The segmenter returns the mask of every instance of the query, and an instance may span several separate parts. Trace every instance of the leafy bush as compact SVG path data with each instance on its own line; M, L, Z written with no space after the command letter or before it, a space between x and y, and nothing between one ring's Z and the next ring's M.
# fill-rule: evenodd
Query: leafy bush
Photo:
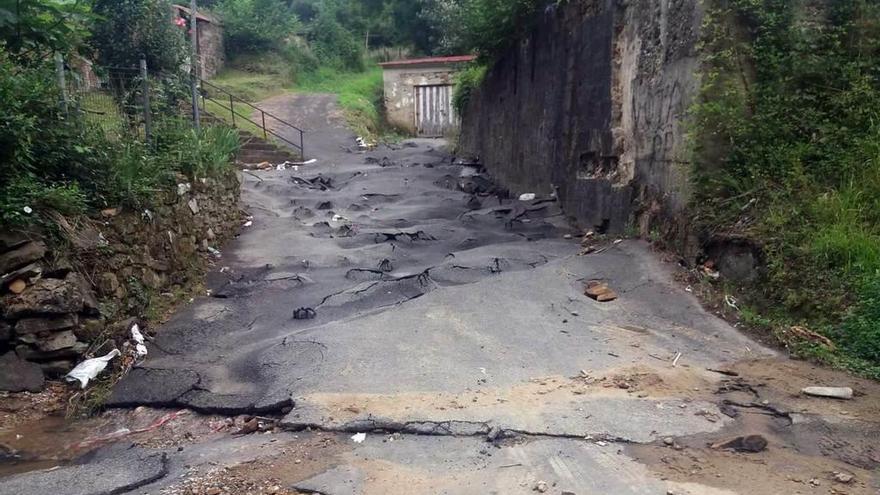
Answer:
M427 17L434 19L439 27L441 51L451 53L477 52L484 61L489 61L530 29L541 6L548 4L547 0L431 0L426 5Z
M67 51L78 44L87 35L86 24L94 19L89 10L86 2L70 2L55 0L0 0L0 40L6 44L6 49L21 59L40 61L53 50Z
M879 357L870 344L880 323L876 286L870 284L880 269L880 22L880 4L864 0L841 0L824 4L820 11L812 11L805 3L780 0L717 0L708 15L703 100L694 109L695 164L695 208L699 225L704 233L724 232L751 238L764 247L767 263L767 278L752 298L755 304L784 324L804 322L836 336L848 351L869 360ZM854 315L838 328L852 306Z
M459 72L456 77L453 98L453 106L458 114L462 116L474 90L479 87L485 77L487 70L486 65L474 64Z
M281 50L289 38L295 34L300 25L296 15L288 3L282 0L221 0L216 8L222 19L224 26L225 44L227 51L230 55L245 53L254 53L267 50Z
M328 10L320 13L310 28L309 38L310 44L315 55L323 64L337 69L359 71L363 71L365 67L363 47L353 34L344 28Z
M76 215L84 213L87 208L87 199L77 182L73 182L65 184L47 184L41 181L31 174L23 174L14 178L0 189L0 223L8 225L25 225L42 220L40 212L48 210L54 211L67 215Z
M98 55L98 61L104 66L127 68L137 68L141 57L145 58L151 71L179 72L187 56L187 47L185 39L185 29L177 26L172 21L172 8L169 0L95 0L93 11L101 17L101 21L95 24L90 42Z
M861 304L855 312L847 318L840 329L836 334L837 339L849 352L858 357L876 363L880 363L880 273L877 273L878 279L865 284L860 295Z
M53 126L47 128L46 124L61 119L58 104L61 98L53 81L51 69L45 66L39 66L30 70L21 70L10 61L5 50L0 45L0 179L6 179L21 171L33 171L34 160L37 156L42 143L47 143L51 146L56 140L52 132Z

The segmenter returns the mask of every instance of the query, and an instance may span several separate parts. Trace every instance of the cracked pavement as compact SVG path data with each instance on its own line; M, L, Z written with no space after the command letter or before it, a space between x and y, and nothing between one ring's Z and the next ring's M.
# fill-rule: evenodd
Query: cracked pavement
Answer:
M226 439L161 458L170 474L136 492L157 494L194 465L230 465L276 455L271 474L285 473L288 486L305 494L531 493L542 480L552 494L730 494L738 491L709 486L715 482L681 482L637 459L673 437L696 448L719 435L743 434L743 412L758 404L759 396L718 395L728 378L712 371L750 360L775 359L775 354L702 309L697 300L673 280L677 265L664 262L643 241L625 240L596 255L578 256L580 241L555 202L546 197L527 202L510 199L476 168L454 164L439 141L415 140L363 154L349 152L354 137L344 127L333 96L282 96L265 104L275 113L306 125L309 151L319 162L293 170L243 174L243 197L254 223L227 247L207 283L213 293L180 311L158 332L147 360L114 388L110 407L173 407L220 414L275 414L286 432L271 441L257 438ZM320 434L337 446L321 460L286 468L279 445L306 441ZM582 295L585 281L605 279L621 298L601 304ZM864 460L872 450L851 434L853 448ZM364 444L353 443L350 434L369 433ZM135 448L118 459L147 455ZM789 428L791 420L767 428Z

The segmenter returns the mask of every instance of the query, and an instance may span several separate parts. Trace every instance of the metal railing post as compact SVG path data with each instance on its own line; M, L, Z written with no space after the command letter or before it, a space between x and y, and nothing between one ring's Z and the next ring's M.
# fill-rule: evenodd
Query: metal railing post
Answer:
M64 60L62 55L59 51L54 54L57 82L61 98L61 108L65 115L68 116L68 90L65 77L65 73Z
M191 0L190 7L190 26L191 38L190 49L192 105L193 119L195 129L200 131L200 111L198 105L198 84L200 77L198 54L198 33L197 4L197 0Z
M266 126L265 113L266 112L261 111L262 123L262 128L264 136L264 139L268 140L268 135Z
M148 71L146 59L140 59L140 74L142 79L143 105L145 132L145 137L147 144L152 143L152 127L151 114L150 93L149 95L150 88L148 78Z
M233 96L231 94L229 95L230 109L232 122L233 128L235 125L235 118L234 103Z
M306 161L306 157L304 147L304 134L303 130L299 129L300 139L300 148L302 161Z

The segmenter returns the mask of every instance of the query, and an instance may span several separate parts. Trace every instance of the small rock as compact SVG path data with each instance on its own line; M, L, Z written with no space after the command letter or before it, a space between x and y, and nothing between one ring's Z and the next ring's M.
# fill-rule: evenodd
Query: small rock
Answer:
M546 482L544 481L538 481L533 489L533 491L536 491L540 493L544 493L548 491L548 486Z
M71 348L76 345L78 341L73 331L68 330L53 334L49 338L42 339L37 342L37 348L41 351L47 353Z
M242 426L234 435L247 435L255 432L259 430L259 421L255 418L251 418L250 420L245 422Z
M28 284L22 279L17 279L10 283L8 287L9 291L16 295L20 294L24 291Z
M501 437L501 436L503 432L499 427L496 426L491 428L487 436L488 441L492 442Z
M664 444L668 446L670 446L674 445L674 439L670 437L667 437L663 439Z
M807 387L801 390L803 394L811 396L827 398L832 398L845 400L849 400L853 398L853 390L848 387Z
M13 353L10 352L0 357L0 391L17 392L27 391L34 392L39 392L43 387L45 383L43 372L39 365L22 360Z
M47 251L46 245L41 242L28 242L18 248L0 255L0 274L5 274L15 269L33 262L44 257Z
M15 327L16 333L20 335L28 334L32 334L44 332L52 332L66 329L74 327L78 324L78 318L76 314L69 314L58 317L30 318L25 318L18 321Z
M854 480L854 476L852 474L840 472L835 472L833 477L834 481L845 484L849 484Z
M217 487L214 487L210 488L205 491L205 495L219 495L223 491L219 488Z
M762 435L749 435L735 438L724 442L720 442L712 445L711 448L716 449L730 449L739 452L744 452L757 453L765 450L768 444L767 440Z

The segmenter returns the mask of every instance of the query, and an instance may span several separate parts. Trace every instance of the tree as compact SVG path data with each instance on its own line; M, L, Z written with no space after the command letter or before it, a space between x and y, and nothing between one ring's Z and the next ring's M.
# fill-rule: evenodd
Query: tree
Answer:
M70 1L48 0L0 0L0 39L5 45L5 50L12 55L20 58L29 55L35 60L44 59L46 51L62 50L66 51L78 45L87 34L86 25L93 18L85 2L80 0Z
M185 29L178 26L173 22L173 10L168 0L95 0L94 12L102 17L102 21L96 25L90 42L97 53L97 59L103 65L117 67L137 67L140 59L145 58L151 70L178 72L183 65L187 55Z
M284 0L220 0L217 6L217 11L223 19L227 51L232 54L255 52L282 48L287 40L291 38L301 26L292 6Z

